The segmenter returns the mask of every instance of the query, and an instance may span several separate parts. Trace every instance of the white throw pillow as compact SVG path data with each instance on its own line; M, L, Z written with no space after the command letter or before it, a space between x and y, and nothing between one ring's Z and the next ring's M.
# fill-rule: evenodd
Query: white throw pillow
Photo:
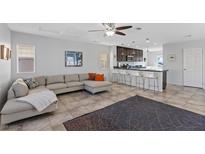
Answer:
M28 95L29 91L29 89L25 82L22 80L19 79L15 81L12 86L13 92L14 90L15 97L22 97Z

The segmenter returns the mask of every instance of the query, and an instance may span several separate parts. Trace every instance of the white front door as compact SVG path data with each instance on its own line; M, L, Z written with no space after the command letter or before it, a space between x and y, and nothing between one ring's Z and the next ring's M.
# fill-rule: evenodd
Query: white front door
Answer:
M183 58L184 66L184 86L198 87L201 88L203 87L203 53L201 48L195 48L191 49L185 49L183 50L184 60Z

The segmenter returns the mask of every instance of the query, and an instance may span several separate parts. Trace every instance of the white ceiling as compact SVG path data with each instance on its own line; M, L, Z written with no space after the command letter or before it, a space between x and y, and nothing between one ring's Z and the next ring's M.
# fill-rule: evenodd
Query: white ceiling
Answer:
M127 34L126 36L115 35L112 37L104 37L104 32L97 32L89 33L88 30L99 29L105 29L100 23L48 23L25 23L27 24L19 23L20 24L14 23L7 24L11 30L14 31L40 35L55 38L65 39L70 40L97 44L112 45L120 45L125 44L122 46L129 46L137 48L156 47L160 46L165 43L179 42L191 40L196 40L205 38L205 24L185 23L156 23L125 23L117 24L117 26L132 25L133 28L121 31ZM150 43L146 43L146 38L150 38ZM140 30L136 30L137 27L143 28ZM191 35L191 37L184 37L187 35Z

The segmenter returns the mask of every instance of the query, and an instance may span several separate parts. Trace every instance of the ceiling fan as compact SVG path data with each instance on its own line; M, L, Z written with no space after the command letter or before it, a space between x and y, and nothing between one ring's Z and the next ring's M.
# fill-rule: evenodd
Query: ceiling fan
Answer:
M122 32L121 31L121 30L125 30L133 27L131 26L126 26L116 27L116 24L114 23L102 23L102 25L106 28L103 30L90 30L87 32L101 32L101 31L105 33L105 36L109 36L110 37L114 35L115 34L125 36L126 34Z

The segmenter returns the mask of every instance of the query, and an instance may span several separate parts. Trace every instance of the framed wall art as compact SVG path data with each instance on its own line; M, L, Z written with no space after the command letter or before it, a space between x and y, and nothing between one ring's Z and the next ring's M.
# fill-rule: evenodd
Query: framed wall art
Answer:
M65 51L65 67L81 67L83 64L83 54L82 52L72 51Z

